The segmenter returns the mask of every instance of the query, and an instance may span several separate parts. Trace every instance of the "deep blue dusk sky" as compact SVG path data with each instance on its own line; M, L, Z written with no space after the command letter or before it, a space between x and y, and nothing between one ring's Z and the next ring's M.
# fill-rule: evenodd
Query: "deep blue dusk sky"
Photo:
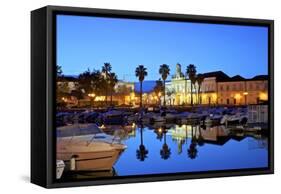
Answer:
M73 16L59 15L57 18L57 64L61 66L65 75L76 75L90 68L100 69L104 62L110 62L113 68L113 72L117 73L119 79L124 79L128 81L136 81L134 74L136 66L143 64L148 70L148 75L145 80L155 80L160 78L158 71L160 65L164 63L169 64L171 71L171 75L175 73L176 62L182 64L182 70L184 74L187 64L196 64L198 73L222 70L230 76L239 74L247 78L260 74L268 74L268 56L267 27L261 27L229 25L206 24L179 22L170 22L143 20L127 19L119 19L79 16Z

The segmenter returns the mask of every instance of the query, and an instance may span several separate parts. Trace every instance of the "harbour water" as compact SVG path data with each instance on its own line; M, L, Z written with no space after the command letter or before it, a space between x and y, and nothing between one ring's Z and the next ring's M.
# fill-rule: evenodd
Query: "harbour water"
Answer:
M254 124L253 126L249 123L245 125L237 124L233 125L223 124L215 125L208 123L196 122L188 121L190 124L180 124L176 122L127 122L123 124L108 124L104 123L99 125L88 123L73 123L57 128L57 159L62 160L66 163L66 168L60 180L72 180L110 177L115 176L127 176L146 175L176 173L200 172L226 170L262 168L268 167L268 139L266 125ZM76 161L75 170L69 170L70 166L71 153L77 157ZM67 156L67 150L71 151L69 156ZM91 153L89 156L82 153Z
M125 139L123 143L127 145L127 149L122 154L114 166L115 171L120 176L168 173L201 171L238 169L249 168L258 168L267 167L268 163L268 139L264 136L259 134L253 133L244 134L231 131L223 126L219 126L203 129L198 126L184 125L174 125L166 129L162 127L154 128L146 126L141 127L139 126L132 130Z

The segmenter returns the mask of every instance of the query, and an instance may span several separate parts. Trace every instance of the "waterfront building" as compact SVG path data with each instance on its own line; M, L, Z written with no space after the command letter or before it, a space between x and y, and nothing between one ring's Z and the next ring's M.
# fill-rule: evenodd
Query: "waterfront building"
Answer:
M181 66L180 64L176 64L176 71L175 75L173 75L171 80L166 82L165 86L166 88L165 94L166 96L166 104L169 105L179 105L190 104L191 100L190 91L191 93L191 87L190 80L185 77L184 73L182 73ZM196 92L197 85L196 84L194 88L193 86L193 102L196 104L198 101L197 97Z
M204 78L204 79L201 85L200 93L198 94L200 99L201 104L205 104L210 105L219 103L218 102L218 82L229 78L224 72L220 71L213 71L215 72L210 72L202 74L202 75Z
M218 103L220 104L231 105L239 105L258 104L269 101L268 100L268 76L266 75L261 75L248 79L246 79L238 75L233 77L232 77L218 82Z

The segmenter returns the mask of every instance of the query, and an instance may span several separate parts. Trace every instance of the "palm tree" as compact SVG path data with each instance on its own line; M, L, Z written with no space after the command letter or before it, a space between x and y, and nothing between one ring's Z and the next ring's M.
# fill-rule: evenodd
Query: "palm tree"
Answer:
M195 135L193 133L193 125L191 125L191 131L192 129L191 133L192 131L191 138L191 142L190 146L188 150L188 154L189 158L194 159L197 157L198 151L196 147L197 147L197 144Z
M163 83L161 80L162 79L160 79L156 81L156 84L153 90L156 96L157 96L157 100L159 104L160 107L161 103L159 93L163 94L162 93L164 92L164 88Z
M191 63L188 67L187 65L186 73L189 78L191 82L190 81L191 85L191 93L190 91L191 95L191 106L193 106L193 90L192 85L195 84L196 80L196 66L192 64Z
M137 159L141 160L139 161L144 161L145 159L146 157L147 159L148 149L147 151L143 143L143 125L141 124L140 128L141 132L140 130L141 135L140 133L141 137L141 143L138 150L136 152Z
M92 98L91 96L91 105L93 106L94 101L96 96L100 95L104 95L104 92L105 80L99 70L96 70L90 71L90 69L87 70L79 75L78 79L79 85L79 89L84 96L87 95L94 93L95 94Z
M107 105L108 86L108 83L109 75L111 71L112 68L110 63L104 63L104 65L102 67L102 71L104 74L106 82L107 82L105 90L105 101Z
M140 82L140 110L142 107L142 83L144 80L145 76L147 76L147 70L143 65L139 65L136 69L135 72L135 76L138 77L138 78Z
M203 74L198 74L196 78L196 79L198 86L198 94L199 98L198 96L199 102L199 104L202 104L201 89L201 88L204 78Z
M164 143L161 150L160 149L160 154L162 159L166 160L170 157L171 153L171 151L166 142L166 134L167 132L165 128L163 128L164 130Z
M197 142L199 146L203 146L204 144L204 138L202 134L201 128L199 125L199 135L197 139Z
M112 98L114 87L118 81L117 75L114 73L110 73L109 76L109 83L110 91L111 99L110 97L111 107L112 105Z
M165 98L165 81L167 78L170 72L170 69L168 65L164 64L162 64L159 69L159 74L161 74L163 82L164 88L164 106L166 105Z

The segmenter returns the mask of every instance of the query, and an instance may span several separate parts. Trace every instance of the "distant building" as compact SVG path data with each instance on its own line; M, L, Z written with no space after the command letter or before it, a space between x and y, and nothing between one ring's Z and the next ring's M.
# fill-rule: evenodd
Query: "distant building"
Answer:
M61 76L63 77L58 77L57 80L57 87L59 88L66 93L70 93L75 90L77 90L79 85L78 80L76 77L70 76Z
M191 90L190 80L187 79L182 72L180 64L176 64L176 72L174 76L173 74L171 81L167 81L165 86L166 88L166 104L169 105L177 105L190 104L191 98L190 94ZM196 90L193 86L193 102L195 102L196 103L198 99L196 97L198 96L195 94Z
M238 75L235 76L224 80L220 80L218 83L218 104L235 105L258 104L268 101L268 77L269 76L265 75L256 76L250 79L246 79Z
M199 87L197 82L193 88L193 104L198 104L199 103L209 105L236 105L259 104L268 101L268 75L259 75L249 79L243 78L242 76L238 75L230 77L221 71L215 71L202 74L204 79L200 87L200 91L198 91ZM177 63L176 68L176 74L172 76L171 80L166 82L166 105L179 105L190 104L191 98L190 94L191 92L190 80L185 77L181 70L181 65Z
M213 71L215 72L210 72L202 74L202 75L204 78L203 82L202 82L200 91L199 98L201 98L201 104L209 104L209 105L218 103L218 82L229 78L224 72L220 71Z

